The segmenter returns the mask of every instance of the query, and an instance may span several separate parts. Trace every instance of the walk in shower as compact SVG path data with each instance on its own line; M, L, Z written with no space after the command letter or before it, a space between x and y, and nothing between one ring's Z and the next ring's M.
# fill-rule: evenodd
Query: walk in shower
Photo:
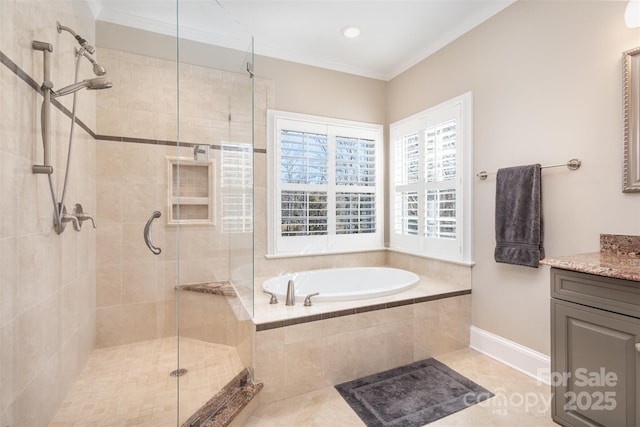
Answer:
M253 166L255 114L266 116L266 89L253 74L253 38L215 1L110 2L109 14L91 9L85 0L60 1L33 0L0 3L0 118L0 190L3 195L0 218L0 423L3 427L97 425L180 426L234 377L251 365L253 297ZM190 23L194 17L206 20L226 44L200 38ZM126 24L126 13L139 8L153 8L150 21ZM204 413L196 425L204 424L209 414ZM43 75L45 56L50 75Z

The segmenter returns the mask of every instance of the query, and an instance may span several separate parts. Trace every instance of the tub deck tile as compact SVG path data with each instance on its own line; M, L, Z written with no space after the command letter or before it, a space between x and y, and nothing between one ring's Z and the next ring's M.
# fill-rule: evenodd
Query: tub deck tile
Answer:
M323 313L298 316L276 321L259 323L255 322L257 332L317 321L375 311L410 305L471 294L471 289L464 289L454 291L431 295L387 302L334 311L325 312Z

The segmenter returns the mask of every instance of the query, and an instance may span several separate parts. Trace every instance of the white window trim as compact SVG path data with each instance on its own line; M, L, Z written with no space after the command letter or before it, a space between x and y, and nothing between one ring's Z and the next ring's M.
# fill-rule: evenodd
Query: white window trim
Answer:
M361 252L384 250L384 215L385 211L384 190L383 125L381 125L274 110L267 110L267 234L268 241L267 258L271 258ZM279 197L281 189L279 173L280 169L280 158L278 124L278 120L285 120L301 122L308 126L308 131L313 132L322 127L332 127L349 128L356 132L360 132L370 136L376 141L376 185L370 188L375 193L376 205L376 233L368 233L345 235L330 234L321 236L298 236L285 243L278 232L280 228L281 216ZM329 205L330 218L335 222L335 205L332 201ZM336 168L332 162L334 156L330 149L329 168Z
M472 92L468 92L394 123L390 124L389 164L390 168L389 177L389 235L390 241L389 250L418 256L438 259L468 265L473 265L472 218L473 199L472 164L473 155L472 148L473 101ZM455 242L455 247L449 247L442 251L437 246L430 245L426 237L401 235L394 233L395 215L395 145L396 135L409 127L414 128L413 124L417 122L426 123L429 117L436 115L442 110L451 108L460 105L461 111L461 120L457 130L462 139L461 152L457 160L458 164L457 184L458 198L462 205L461 212L458 212L459 235ZM422 213L423 206L420 206L420 213L419 222L424 220ZM423 163L423 156L419 162Z

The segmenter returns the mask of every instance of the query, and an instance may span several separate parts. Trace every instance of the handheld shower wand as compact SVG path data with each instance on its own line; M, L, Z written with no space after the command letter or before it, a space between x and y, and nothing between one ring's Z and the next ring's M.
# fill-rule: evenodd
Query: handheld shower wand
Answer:
M106 78L102 78L98 77L93 79L88 79L69 85L56 91L51 91L51 97L55 98L73 93L81 89L86 88L89 90L107 89L112 87L112 83L110 79Z

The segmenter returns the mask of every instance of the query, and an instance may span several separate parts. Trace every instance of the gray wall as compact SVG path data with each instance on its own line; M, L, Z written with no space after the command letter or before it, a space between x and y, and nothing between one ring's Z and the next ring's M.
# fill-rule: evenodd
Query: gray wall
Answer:
M640 45L640 29L627 29L624 23L625 2L552 2L520 1L388 83L388 119L392 122L469 90L474 94L474 173L481 170L493 172L502 167L533 163L556 164L577 157L583 161L582 169L573 173L563 168L543 170L543 201L546 252L548 257L598 251L599 233L640 234L640 194L621 194L622 132L622 52ZM475 265L472 270L473 302L473 325L549 355L549 267L534 269L494 263L494 230L495 174L484 181L475 180L473 209Z

